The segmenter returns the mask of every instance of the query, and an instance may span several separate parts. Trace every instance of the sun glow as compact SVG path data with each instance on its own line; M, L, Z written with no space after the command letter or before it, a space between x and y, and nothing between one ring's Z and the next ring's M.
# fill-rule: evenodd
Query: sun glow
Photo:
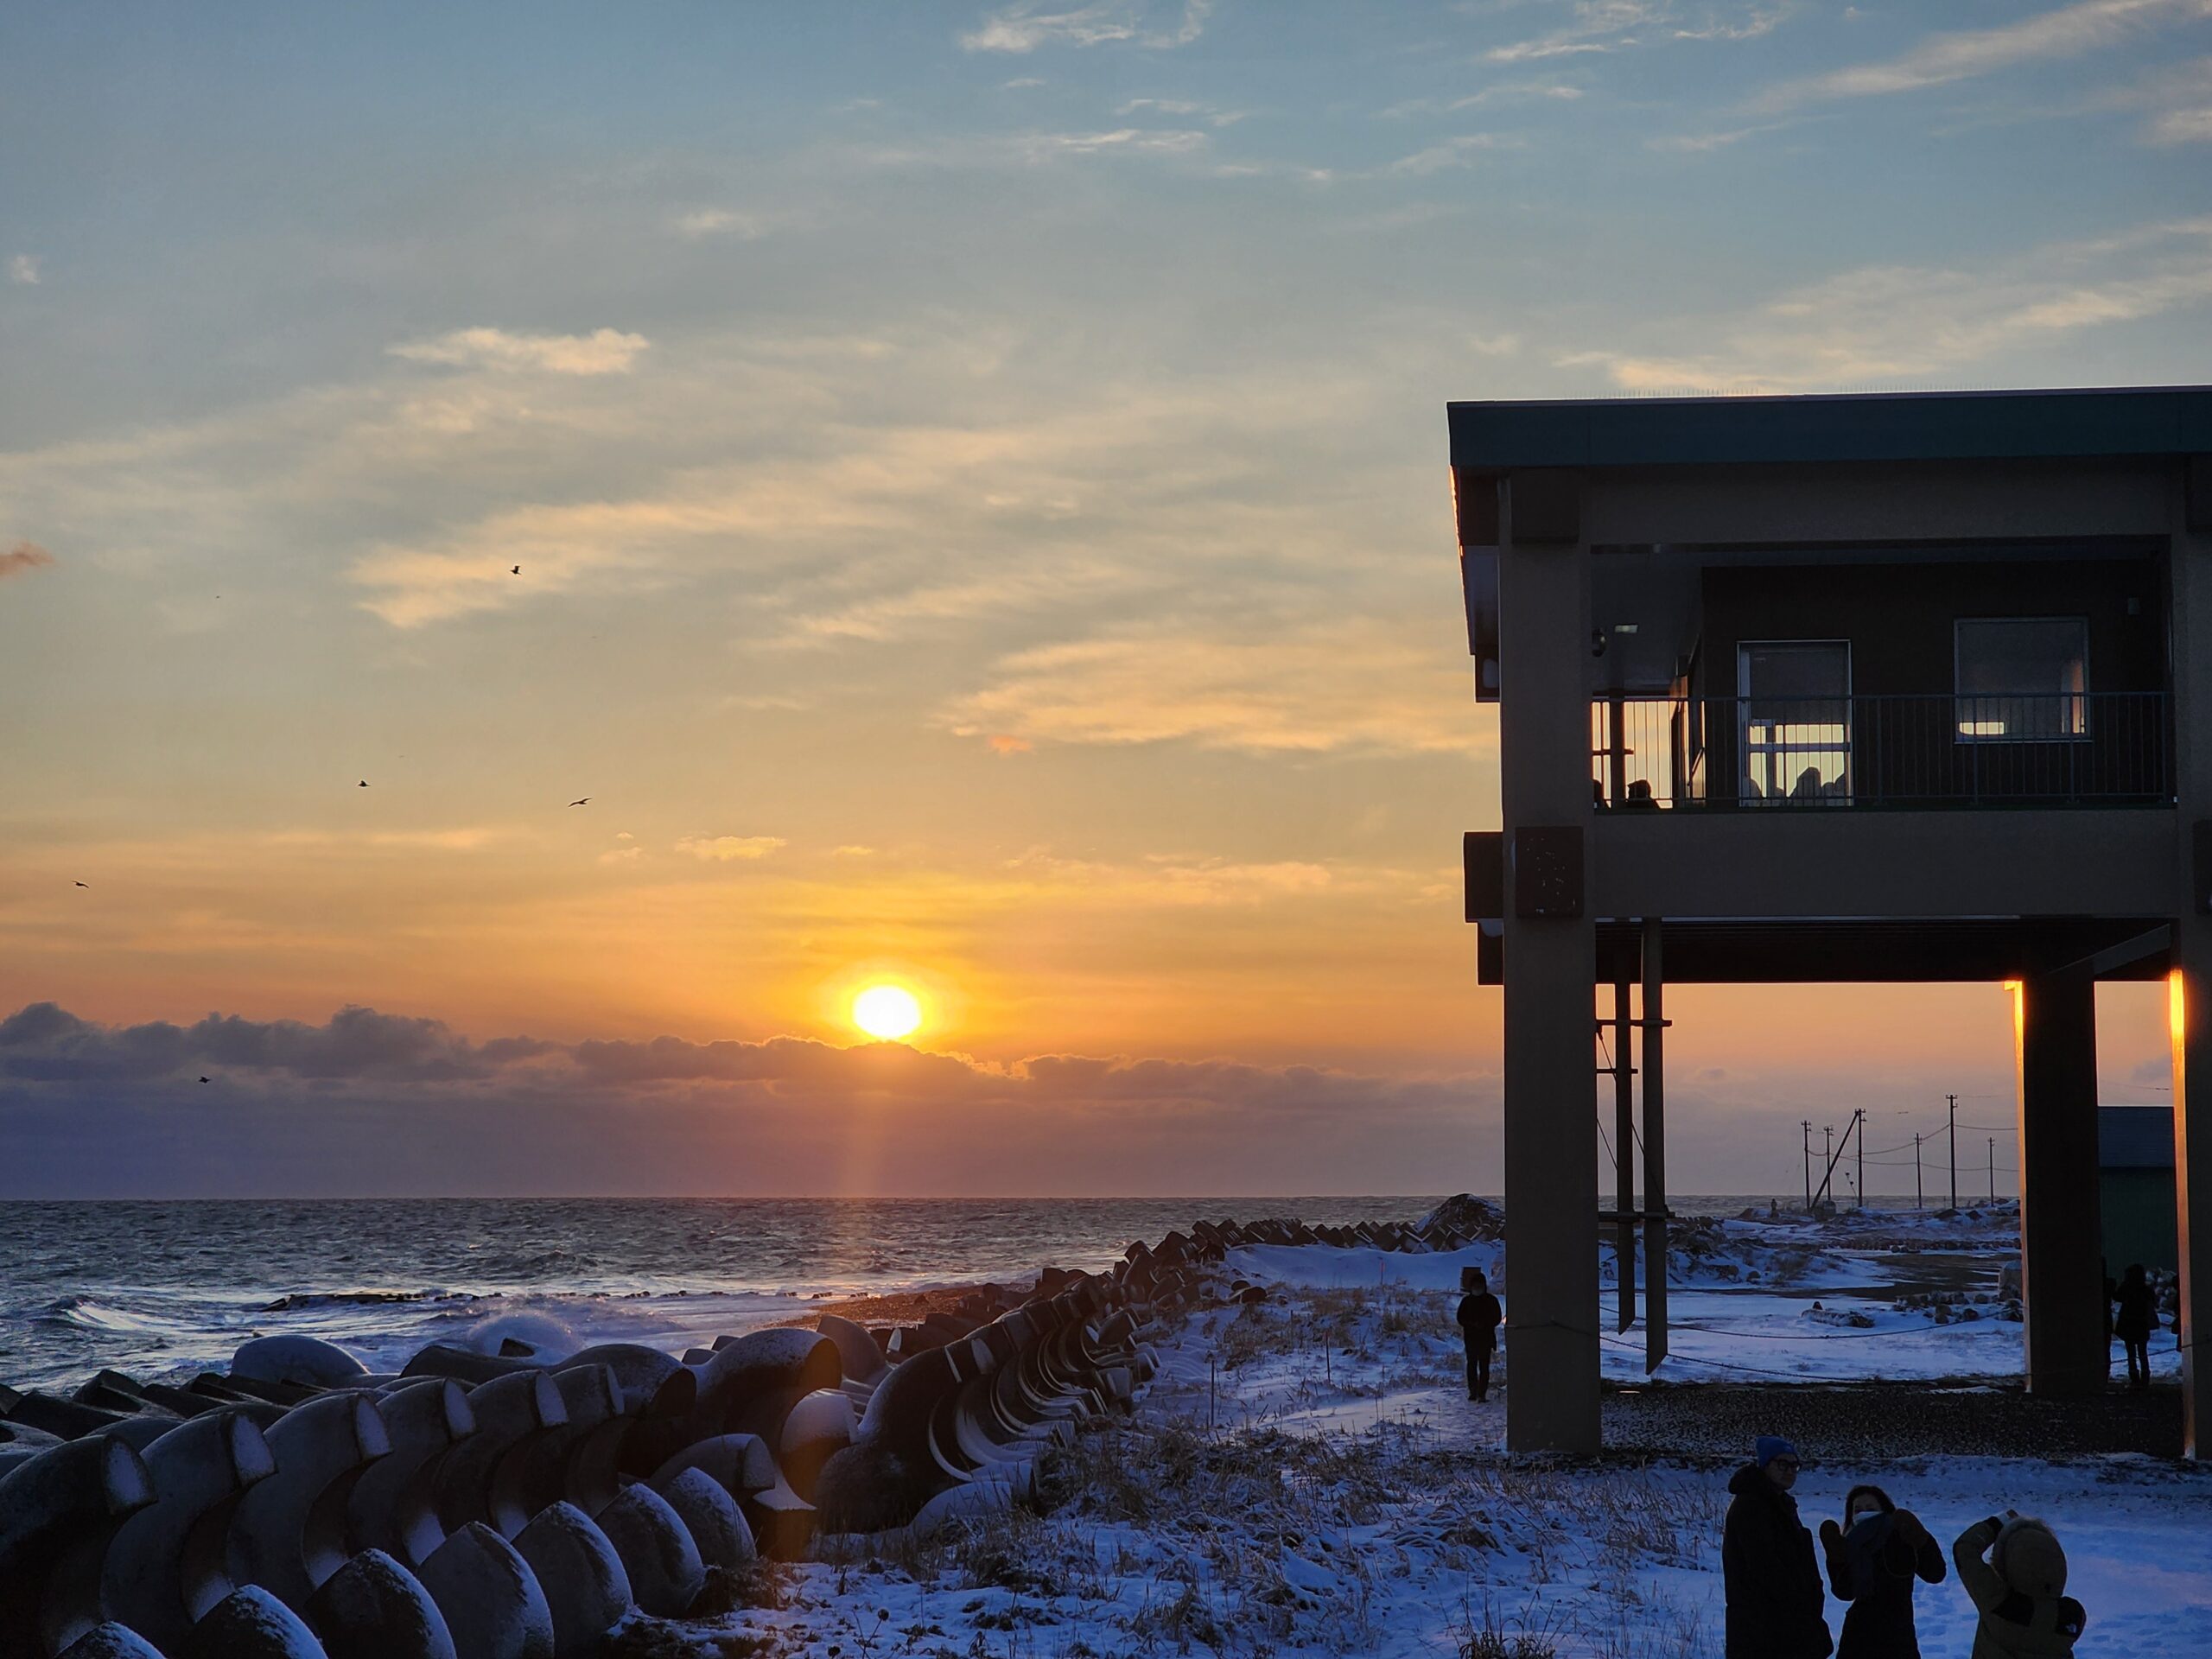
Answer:
M922 1012L917 998L909 991L896 985L877 984L862 990L854 1000L850 1014L855 1026L870 1036L881 1040L895 1040L910 1035L922 1022Z

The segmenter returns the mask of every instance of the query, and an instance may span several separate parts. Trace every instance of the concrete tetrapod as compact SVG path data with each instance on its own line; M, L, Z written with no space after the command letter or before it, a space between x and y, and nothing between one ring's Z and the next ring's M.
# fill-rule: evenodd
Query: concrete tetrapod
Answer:
M687 1466L653 1487L683 1521L706 1567L734 1572L750 1565L758 1556L752 1532L735 1498L704 1469Z
M328 1659L323 1648L302 1618L262 1586L247 1585L233 1592L197 1623L182 1645L174 1650L173 1659Z
M472 1389L468 1397L477 1431L453 1446L437 1470L437 1503L440 1522L448 1533L473 1521L483 1522L511 1537L526 1517L519 1497L530 1467L528 1453L540 1436L567 1423L566 1407L550 1375L534 1369L498 1377ZM494 1520L494 1508L513 1525L512 1530Z
M602 1363L568 1367L550 1376L561 1397L566 1420L561 1427L549 1428L517 1453L517 1478L493 1497L491 1524L505 1536L512 1537L537 1510L565 1499L593 1516L612 1502L620 1487L619 1466L624 1440L632 1423L623 1413L624 1401L613 1372Z
M476 1420L461 1385L448 1378L423 1378L404 1382L383 1392L381 1411L391 1451L360 1472L346 1499L347 1538L354 1550L380 1548L412 1568L426 1559L445 1539L436 1509L436 1477L439 1464L452 1446L476 1432Z
M608 1344L588 1348L554 1368L557 1375L581 1367L602 1367L613 1374L620 1400L619 1414L628 1425L620 1436L620 1472L635 1476L647 1475L691 1437L698 1391L698 1374L658 1351L632 1344Z
M306 1615L320 1637L327 1659L456 1659L454 1646L442 1612L428 1590L397 1560L382 1551L371 1550L354 1555L322 1583L309 1599Z
M809 1393L791 1408L783 1424L779 1463L785 1478L801 1498L812 1501L818 1471L832 1454L852 1443L857 1422L851 1399L838 1387Z
M102 1592L107 1612L162 1649L179 1646L193 1624L237 1587L229 1573L226 1546L235 1508L247 1489L276 1473L276 1459L262 1432L250 1419L230 1410L219 1410L181 1423L142 1453L152 1479L156 1501L123 1522L110 1543L102 1565Z
M416 1573L443 1611L458 1659L555 1659L555 1637L552 1613L535 1573L513 1545L482 1523L470 1523L448 1537Z
M46 1659L103 1621L99 1608L99 1563L118 1524L155 1499L151 1477L139 1454L125 1444L103 1437L54 1446L0 1476L0 1655L6 1659Z
M677 1511L653 1487L641 1483L628 1485L594 1518L614 1547L622 1562L636 1605L656 1617L677 1618L687 1611L704 1585L705 1569L696 1541Z
M758 1433L772 1446L779 1443L785 1417L799 1399L818 1389L837 1388L843 1376L836 1344L816 1332L795 1327L770 1327L733 1338L718 1339L714 1358L698 1370L698 1402L694 1414L694 1433L699 1436L738 1432Z
M353 1390L321 1395L296 1407L264 1431L277 1470L242 1495L232 1516L228 1544L228 1569L234 1582L263 1586L296 1611L303 1610L313 1590L338 1570L351 1552L345 1521L345 1504L353 1481L365 1466L390 1452L390 1442L379 1411L380 1397L367 1391Z
M556 1659L594 1659L607 1635L632 1609L633 1598L620 1555L603 1531L574 1506L562 1502L543 1510L512 1541L543 1590L551 1617Z
M301 1335L277 1335L252 1338L236 1350L230 1369L233 1378L335 1389L360 1386L366 1370L357 1358L327 1342Z
M62 1651L59 1659L163 1659L160 1649L124 1624L111 1622L99 1624Z

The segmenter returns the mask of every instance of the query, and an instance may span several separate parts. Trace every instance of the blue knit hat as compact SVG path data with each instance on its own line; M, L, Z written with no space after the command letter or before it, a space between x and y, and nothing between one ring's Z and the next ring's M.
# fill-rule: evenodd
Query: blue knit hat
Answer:
M1785 1457L1796 1460L1798 1456L1796 1446L1788 1440L1778 1436L1763 1435L1757 1438L1755 1445L1755 1463L1762 1469L1777 1458Z

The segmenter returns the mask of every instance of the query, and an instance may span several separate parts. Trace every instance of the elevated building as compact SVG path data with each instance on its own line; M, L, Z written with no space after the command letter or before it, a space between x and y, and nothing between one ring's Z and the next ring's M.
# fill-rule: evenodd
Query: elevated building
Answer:
M2053 1394L2104 1386L2094 986L2100 979L2167 980L2173 1037L2173 1155L2189 1446L2212 1450L2212 1361L2192 1345L2212 1326L2212 388L1452 404L1448 409L1456 512L1478 696L1499 704L1503 832L1466 838L1468 919L1480 924L1479 979L1503 986L1510 1367L1507 1437L1513 1448L1587 1451L1599 1444L1600 1229L1628 1268L1666 1259L1664 990L1669 982L1993 982L2014 987L2027 1385ZM1643 1155L1611 1173L1604 1211L1592 1112L1602 1109ZM1641 1310L1648 1361L1665 1356L1665 1278L1656 1276ZM1604 1071L1592 1027L1615 1028Z

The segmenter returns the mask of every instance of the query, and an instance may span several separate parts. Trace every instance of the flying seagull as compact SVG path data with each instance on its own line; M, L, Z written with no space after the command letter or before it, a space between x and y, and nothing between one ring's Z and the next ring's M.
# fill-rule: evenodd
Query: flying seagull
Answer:
M366 780L361 780L359 785L359 787L366 787L370 786Z
M211 1079L203 1075L198 1078L199 1083L204 1084L210 1083Z
M519 575L520 572L520 568L518 564L512 567L512 575Z
M569 805L572 807L581 806L588 804L592 798L588 797L571 801Z
M87 888L89 884L78 880L73 883L77 887L83 888Z

